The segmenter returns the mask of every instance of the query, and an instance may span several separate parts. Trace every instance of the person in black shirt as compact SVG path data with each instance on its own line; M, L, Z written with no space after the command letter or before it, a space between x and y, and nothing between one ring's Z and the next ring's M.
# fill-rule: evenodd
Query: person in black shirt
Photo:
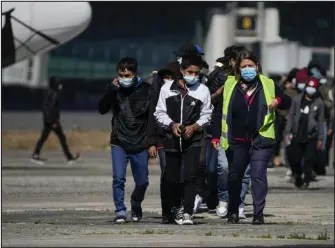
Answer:
M133 58L126 57L120 60L117 66L118 77L114 78L112 82L107 85L105 93L99 102L99 110L100 114L107 114L111 108L113 113L112 122L112 130L110 142L112 147L111 152L113 172L113 197L116 210L116 214L115 223L124 223L127 219L127 209L124 203L124 191L126 179L126 174L128 161L130 161L132 171L135 183L135 188L131 196L131 210L132 220L136 222L140 221L142 217L142 209L141 204L144 198L147 187L149 183L148 174L148 147L152 146L148 142L151 138L151 131L147 131L153 129L153 116L150 112L150 106L152 94L152 89L150 84L137 77L137 61Z
M290 148L287 152L287 157L293 173L296 187L300 188L301 186L308 187L310 182L313 178L312 174L313 168L316 158L317 151L321 149L324 132L324 103L317 93L320 84L316 78L309 78L306 83L305 91L293 98L287 125L285 130L286 142L291 142ZM304 160L303 171L302 170L302 160ZM304 179L300 178L304 172Z
M158 153L161 170L160 190L162 213L162 224L167 224L173 222L173 218L171 211L171 205L166 199L166 189L163 178L165 172L166 166L165 152L164 145L164 130L155 123L153 131L153 135L151 135L152 141L148 142L153 145L149 147L149 155L152 157L156 157ZM151 109L152 113L154 112L157 104L161 88L165 83L171 83L177 78L181 78L180 65L178 61L172 61L164 68L155 73L152 77L148 79L148 82L152 81L152 92L153 90L151 105Z
M57 78L53 77L50 78L50 87L45 95L43 105L43 121L44 127L41 134L40 138L37 143L32 156L31 162L42 165L44 164L45 160L40 157L40 152L51 131L54 131L58 137L60 141L61 146L66 157L69 165L76 161L80 156L79 152L74 156L70 153L62 127L60 123L60 118L59 97L60 91L62 87Z

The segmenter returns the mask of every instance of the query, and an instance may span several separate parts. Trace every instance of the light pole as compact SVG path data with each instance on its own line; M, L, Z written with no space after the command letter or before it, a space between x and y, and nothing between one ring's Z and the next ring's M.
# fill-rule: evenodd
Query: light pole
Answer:
M265 6L264 2L258 2L257 5L257 13L259 25L257 26L259 27L258 31L258 35L260 44L261 56L261 60L262 74L267 75L266 61L265 50L266 52L265 43Z

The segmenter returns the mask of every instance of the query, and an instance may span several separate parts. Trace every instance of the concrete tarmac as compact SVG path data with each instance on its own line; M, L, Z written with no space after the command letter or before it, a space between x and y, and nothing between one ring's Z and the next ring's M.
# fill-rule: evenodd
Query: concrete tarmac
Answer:
M320 247L333 247L334 241L334 171L330 168L326 176L319 176L317 182L312 182L309 189L296 189L293 184L285 181L285 168L268 170L269 191L265 211L265 225L259 226L251 225L252 215L252 201L251 194L247 194L246 219L235 225L227 225L227 220L218 218L215 213L209 213L205 210L195 215L196 225L190 226L166 225L160 224L160 203L159 188L160 168L157 160L150 161L150 182L143 205L145 218L139 223L129 222L123 225L113 224L114 210L112 195L112 170L109 151L99 151L85 152L81 160L70 166L66 164L63 154L59 152L46 152L41 154L49 160L44 166L33 164L29 161L30 153L23 151L2 151L2 246L23 246L28 247L55 246L59 247L80 246L100 247L105 246L133 247L138 246L166 246L170 247L185 246L206 246L235 247L255 246L288 247L308 247L316 244ZM134 184L129 165L127 177L125 201L129 207L130 197Z

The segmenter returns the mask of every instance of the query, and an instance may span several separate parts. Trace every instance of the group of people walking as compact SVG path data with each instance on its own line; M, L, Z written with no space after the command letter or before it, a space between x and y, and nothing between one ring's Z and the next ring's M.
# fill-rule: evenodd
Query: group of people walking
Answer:
M238 223L240 218L245 217L243 212L245 195L251 180L251 191L253 198L253 224L263 224L265 201L268 189L267 178L267 167L273 156L274 148L277 144L276 133L276 111L290 111L292 99L272 80L263 75L261 66L253 53L243 47L232 46L227 48L223 57L217 59L214 70L208 75L208 66L202 58L204 54L199 46L188 44L182 46L176 53L176 59L147 79L140 78L137 74L137 61L132 58L122 58L117 67L118 76L107 86L106 91L99 103L99 113L106 114L111 108L113 113L111 138L113 171L113 194L116 211L115 223L123 223L127 221L127 211L124 201L124 187L126 176L126 167L129 159L136 185L131 197L131 219L138 222L142 217L142 203L149 181L148 174L148 158L159 155L161 170L161 182L162 223L193 224L193 216L202 202L206 201L209 209L215 209L219 217L227 217L229 223ZM305 81L307 87L311 80L316 84L319 79L314 78ZM291 126L293 135L297 129L292 121ZM296 177L300 175L298 171L294 170ZM316 126L317 133L320 127Z
M262 68L257 58L251 51L240 46L231 46L225 49L224 56L218 58L213 71L209 73L208 65L202 58L204 54L199 45L185 44L175 53L176 58L164 68L154 72L149 78L141 78L138 74L138 65L136 59L128 57L122 58L119 62L116 69L117 76L107 85L98 107L100 115L112 111L112 130L110 138L113 173L113 198L115 206L115 223L125 223L129 217L124 200L127 165L129 161L135 183L135 188L131 196L131 219L136 222L141 221L143 214L142 205L149 182L148 158L159 157L161 172L160 188L162 212L162 223L193 224L193 215L198 211L202 203L207 203L208 210L216 210L218 217L226 217L229 223L238 223L240 219L245 218L244 209L246 196L250 183L253 202L253 224L263 224L265 203L268 190L267 173L268 166L272 163L276 166L286 163L288 170L287 174L298 188L307 187L315 178L315 174L325 174L324 164L329 164L329 153L334 127L334 112L333 108L334 90L328 86L325 70L319 65L311 62L306 68L300 69L294 68L279 85L262 74ZM40 162L39 152L44 141L52 128L57 134L59 128L57 111L45 111L45 128L35 150L32 159ZM66 147L65 139L60 135L64 151L69 161L75 161L79 156L72 156ZM285 142L285 163L280 160L281 141ZM46 105L57 104L53 93L46 99Z

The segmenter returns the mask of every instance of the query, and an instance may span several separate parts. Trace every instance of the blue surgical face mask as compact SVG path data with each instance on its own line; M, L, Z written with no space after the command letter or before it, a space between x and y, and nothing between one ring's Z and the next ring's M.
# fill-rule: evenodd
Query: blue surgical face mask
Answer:
M245 81L249 82L253 80L254 80L257 75L256 68L252 68L246 67L247 68L242 68L241 71L241 76Z
M118 81L120 83L120 87L121 86L125 88L129 88L133 83L133 78L120 78L119 76Z
M320 81L321 84L326 84L327 83L327 79L326 78L322 78Z
M294 86L296 85L296 78L293 78L291 81Z
M322 77L322 76L318 69L317 68L313 68L309 71L312 73L313 77L317 78L319 81Z
M314 95L316 93L316 89L312 87L306 87L306 89L305 90L308 95Z
M189 85L193 85L199 82L199 76L184 75L184 77L183 77L187 84Z
M298 83L297 86L298 89L302 91L303 90L305 89L305 83Z

